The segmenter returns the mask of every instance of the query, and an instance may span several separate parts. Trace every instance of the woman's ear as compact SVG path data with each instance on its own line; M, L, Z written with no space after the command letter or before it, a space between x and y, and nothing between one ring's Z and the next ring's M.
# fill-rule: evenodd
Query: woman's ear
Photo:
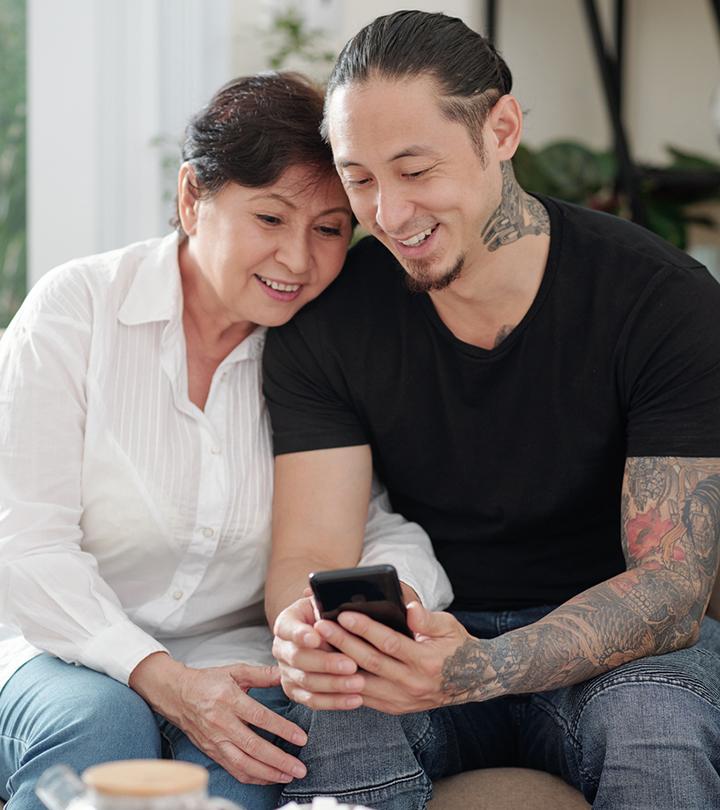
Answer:
M195 171L189 162L184 162L179 169L177 195L179 220L184 232L188 235L194 234L197 222L199 198L196 180Z

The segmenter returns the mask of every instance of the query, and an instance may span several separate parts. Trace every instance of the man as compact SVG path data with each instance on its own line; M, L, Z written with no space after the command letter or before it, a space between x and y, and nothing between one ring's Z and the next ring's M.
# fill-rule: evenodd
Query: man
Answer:
M655 236L624 221L523 192L510 164L521 137L522 113L511 91L511 72L489 43L455 18L418 12L399 12L376 20L350 41L338 59L327 90L325 125L341 178L359 222L375 237L357 246L338 282L267 343L265 387L273 421L276 455L275 546L268 581L267 614L276 621L276 651L288 695L314 709L362 709L356 712L315 712L309 721L337 759L304 751L313 785L377 808L424 807L430 778L471 768L516 764L549 770L577 786L595 808L701 808L720 805L720 625L704 616L717 572L720 517L720 289L704 268ZM309 570L355 563L373 463L388 487L394 508L426 529L456 591L453 613L429 613L413 602L407 611L414 642L355 613L315 625L308 599L299 599ZM371 747L395 746L378 766ZM303 782L287 794L303 796Z

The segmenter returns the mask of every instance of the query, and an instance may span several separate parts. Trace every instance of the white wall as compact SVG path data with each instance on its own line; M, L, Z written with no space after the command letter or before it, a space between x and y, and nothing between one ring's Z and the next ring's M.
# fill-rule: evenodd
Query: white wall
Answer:
M106 250L166 232L171 206L167 198L171 190L162 168L161 155L179 156L178 143L187 120L231 74L230 60L232 0L29 0L28 42L29 240L29 284L52 267L71 258Z
M262 34L280 0L29 0L29 193L30 281L68 258L112 248L165 231L169 213L168 182L159 163L163 152L172 156L186 120L227 78L267 68L267 44ZM717 33L708 0L627 0L626 117L631 144L638 159L662 162L664 144L671 143L719 158L718 138L709 113L710 96L720 83ZM556 138L578 138L596 147L610 147L610 130L580 0L499 0L499 45L515 76L515 91L528 112L525 140L534 146ZM313 26L328 26L327 44L336 52L355 31L378 15L398 8L384 0L295 0L309 13ZM449 0L440 7L481 31L484 5L481 0ZM439 10L436 2L413 1L413 6L430 11ZM608 18L612 0L600 0L601 12ZM151 144L158 136L168 140L163 149Z
M718 135L711 120L710 103L713 91L720 86L720 47L709 0L626 0L625 82L625 119L631 146L639 160L661 162L665 160L664 144L669 143L720 158ZM580 139L600 149L611 145L611 131L582 2L578 0L498 0L498 45L514 75L514 90L527 112L525 139L532 146L563 138ZM296 0L296 5L307 12L313 25L328 28L327 43L337 52L351 35L377 16L400 7L385 0L365 0L361 3L338 0ZM267 67L261 31L268 26L271 9L283 5L283 0L265 0L259 3L238 4L236 8L236 37L233 58L237 74ZM482 32L485 4L480 0L456 0L442 3L413 1L412 6L426 11L441 11L463 18L468 25ZM599 0L598 6L603 24L611 31L612 0Z
M666 159L664 144L672 144L720 158L719 139L711 119L710 102L713 92L720 84L720 48L709 0L627 0L624 82L625 121L631 146L638 160L662 162ZM525 108L531 110L526 121L526 141L535 146L557 138L579 138L598 148L610 146L611 134L581 0L499 0L499 46L513 72L516 92ZM599 4L607 24L611 5L607 0Z

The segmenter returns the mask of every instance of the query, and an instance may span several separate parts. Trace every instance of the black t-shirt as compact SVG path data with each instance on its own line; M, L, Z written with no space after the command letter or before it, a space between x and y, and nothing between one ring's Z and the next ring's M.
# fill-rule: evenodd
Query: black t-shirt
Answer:
M647 231L623 220L542 197L551 219L550 253L540 289L526 316L497 348L486 350L459 341L441 321L428 295L408 292L403 269L377 240L367 238L353 249L338 280L287 325L269 332L265 355L265 391L272 419L276 454L368 443L395 510L425 527L454 587L456 609L497 610L560 602L625 569L620 540L620 498L625 456L720 456L720 286L700 264Z

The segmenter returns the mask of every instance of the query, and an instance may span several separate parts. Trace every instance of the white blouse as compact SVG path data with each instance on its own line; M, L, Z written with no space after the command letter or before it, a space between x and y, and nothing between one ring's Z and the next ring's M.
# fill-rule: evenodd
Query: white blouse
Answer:
M176 234L71 262L48 273L33 289L0 342L0 623L0 687L24 661L44 650L66 661L83 664L125 682L134 668L148 654L162 649L194 667L243 661L270 663L271 635L265 623L262 601L269 549L273 466L270 425L261 392L261 358L265 329L258 328L227 356L215 372L204 412L189 400ZM375 485L369 512L363 563L391 562L431 610L445 607L452 598L450 585L422 529L391 512L386 492Z

